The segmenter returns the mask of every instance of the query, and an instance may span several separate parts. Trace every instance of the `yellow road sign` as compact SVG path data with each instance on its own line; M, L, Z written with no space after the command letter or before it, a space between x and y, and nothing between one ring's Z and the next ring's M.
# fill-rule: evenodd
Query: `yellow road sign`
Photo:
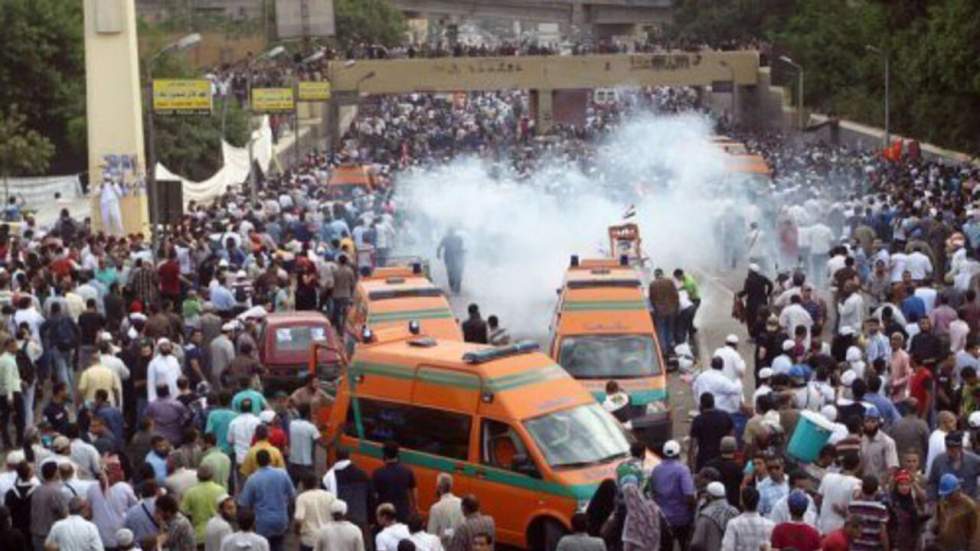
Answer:
M294 97L292 88L252 88L252 107L254 111L261 112L276 112L291 111L295 109Z
M153 84L153 108L155 112L163 114L210 114L212 109L211 82L205 79L154 79Z
M305 102L312 102L329 101L331 94L331 87L330 82L324 81L302 81L298 83L298 101Z

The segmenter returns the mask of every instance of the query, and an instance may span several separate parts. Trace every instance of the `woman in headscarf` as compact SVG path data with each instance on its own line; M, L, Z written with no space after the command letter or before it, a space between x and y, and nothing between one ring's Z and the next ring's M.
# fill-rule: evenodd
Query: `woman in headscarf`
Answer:
M927 517L925 509L925 496L917 495L912 483L912 478L909 472L903 469L896 472L889 497L889 504L890 520L888 524L889 530L889 541L893 542L893 550L898 551L918 551L922 528Z
M603 526L615 510L617 487L614 479L605 479L598 487L595 493L592 497L587 507L586 512L588 519L588 531L590 536L600 537Z
M622 539L623 543L623 551L648 551L659 549L661 545L660 511L654 501L643 496L635 482L628 482L623 485L623 495L626 508Z

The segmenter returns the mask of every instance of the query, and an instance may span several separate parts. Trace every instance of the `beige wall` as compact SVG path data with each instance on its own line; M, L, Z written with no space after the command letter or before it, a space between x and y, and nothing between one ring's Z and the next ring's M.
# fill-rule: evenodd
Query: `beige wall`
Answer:
M723 61L734 69L736 83L743 85L756 84L759 55L753 51L734 52L716 52L656 54L632 54L573 56L544 56L378 60L362 60L348 67L342 62L334 62L331 68L336 90L358 91L371 94L393 94L417 91L438 92L518 89L577 89L610 87L620 85L656 86L661 85L708 85L713 81L730 79L730 71L719 63Z
M882 148L884 144L884 132L882 128L874 127L847 120L839 120L836 138L838 143L852 148L865 150ZM971 157L967 154L942 148L931 144L920 143L920 149L924 158L955 163L971 163L980 167L980 158ZM807 141L814 141L821 140L829 142L835 139L834 135L829 126L805 135ZM819 114L812 114L810 118L810 124L818 124L828 121L829 117ZM915 138L893 134L889 137L892 141L901 140L905 143Z
M238 62L244 60L249 52L258 53L266 50L266 40L261 34L242 36L233 36L218 32L204 32L202 36L202 41L195 47L182 53L193 67L201 69L210 69L221 64ZM139 44L142 53L152 49L156 50L166 44L176 41L187 33L171 33L152 41L144 37L140 38Z

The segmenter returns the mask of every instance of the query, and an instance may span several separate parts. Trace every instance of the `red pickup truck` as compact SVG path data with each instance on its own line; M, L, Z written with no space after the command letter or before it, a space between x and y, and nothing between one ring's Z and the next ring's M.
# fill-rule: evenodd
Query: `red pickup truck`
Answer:
M260 361L268 372L263 381L267 387L291 389L301 386L310 370L309 363L312 344L326 345L318 349L317 360L317 376L323 380L333 380L339 375L342 360L339 353L333 351L340 350L338 337L327 317L320 312L312 311L297 311L268 314L260 327L258 343Z

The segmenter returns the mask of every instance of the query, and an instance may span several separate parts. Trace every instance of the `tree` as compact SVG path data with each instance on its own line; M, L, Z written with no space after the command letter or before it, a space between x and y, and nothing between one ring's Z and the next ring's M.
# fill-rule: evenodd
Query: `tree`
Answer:
M977 55L977 46L980 42L980 17L975 0L948 0L941 2L929 2L928 17L918 19L893 42L899 46L896 50L897 72L899 102L895 111L897 127L909 135L974 154L980 154L980 61Z
M891 67L891 119L893 132L974 154L980 153L980 61L976 45L980 43L980 14L976 0L678 0L670 36L715 44L757 37L771 41L777 56L785 52L806 70L805 102L807 106L823 112L869 124L882 125L884 117L884 82L881 56L868 52L865 45L872 45L888 55ZM796 77L784 64L773 62L774 81L796 87Z
M3 30L3 46L0 50L0 106L17 105L24 116L26 125L51 141L59 153L55 168L59 170L78 170L85 166L87 157L84 129L79 135L77 125L85 116L85 88L82 2L75 0L3 0L0 4L0 26Z
M26 116L18 111L17 105L12 105L7 114L0 113L0 175L4 182L5 202L9 196L9 189L8 178L12 176L35 175L42 174L47 171L51 159L54 153L54 148L50 141L35 130L26 127Z
M404 17L388 0L336 0L334 4L335 14L336 38L341 47L351 47L363 42L370 44L375 43L390 47L399 45L403 42L406 28Z
M222 116L226 117L224 140L240 148L248 143L248 114L238 106L235 97L228 97L227 112L223 114L222 100L217 98L211 115L204 116L182 115L155 115L156 159L174 173L189 179L198 181L207 179L223 166L221 142ZM187 63L185 57L178 54L158 59L154 67L154 78L201 78ZM144 100L144 115L150 116L151 103ZM148 85L145 81L143 85L144 91Z

